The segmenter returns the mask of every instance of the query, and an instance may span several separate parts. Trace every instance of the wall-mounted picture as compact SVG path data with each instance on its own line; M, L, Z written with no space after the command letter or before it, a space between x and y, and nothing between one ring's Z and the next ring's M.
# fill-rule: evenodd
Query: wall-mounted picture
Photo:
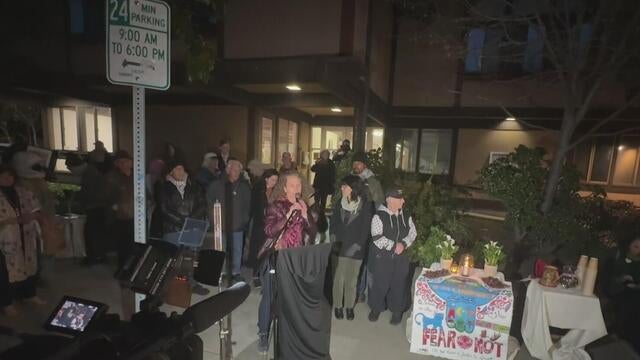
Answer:
M509 152L490 152L489 157L489 164L493 163L494 162L499 159L504 158L508 156Z

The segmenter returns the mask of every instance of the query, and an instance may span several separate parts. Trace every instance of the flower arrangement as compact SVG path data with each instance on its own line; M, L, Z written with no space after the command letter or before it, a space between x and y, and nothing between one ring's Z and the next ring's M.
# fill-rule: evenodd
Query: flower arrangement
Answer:
M498 242L494 241L490 241L484 245L482 249L483 254L485 262L485 264L492 266L497 266L505 259L505 254L503 250L503 246L498 244Z
M459 246L456 245L454 240L450 235L446 234L441 230L436 228L438 230L432 231L438 233L433 235L441 237L440 242L436 246L437 251L440 253L440 258L446 260L453 259L453 257L459 249Z

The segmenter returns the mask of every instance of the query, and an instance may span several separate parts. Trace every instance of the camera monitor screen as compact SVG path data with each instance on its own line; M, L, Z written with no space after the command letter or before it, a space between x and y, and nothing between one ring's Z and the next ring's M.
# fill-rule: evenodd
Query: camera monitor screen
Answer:
M60 332L72 335L78 335L84 332L90 325L94 321L107 311L107 306L104 304L83 299L65 296L54 310L45 324L45 329Z

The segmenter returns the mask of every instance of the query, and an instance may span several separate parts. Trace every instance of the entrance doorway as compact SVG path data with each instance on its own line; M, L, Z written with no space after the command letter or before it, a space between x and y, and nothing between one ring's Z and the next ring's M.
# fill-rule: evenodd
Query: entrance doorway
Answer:
M319 158L321 151L325 149L329 150L332 158L344 139L353 142L353 127L343 126L314 126L311 130L311 165ZM373 149L382 148L384 135L384 129L376 127L367 127L365 141L365 151ZM309 180L313 182L314 173L310 172L308 176Z

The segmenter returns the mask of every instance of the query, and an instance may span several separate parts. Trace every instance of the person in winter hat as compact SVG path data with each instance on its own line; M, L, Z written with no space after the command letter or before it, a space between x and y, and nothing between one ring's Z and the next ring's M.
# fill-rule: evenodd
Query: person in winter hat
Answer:
M386 204L379 207L372 220L371 227L372 240L369 257L369 270L372 274L374 280L370 283L368 303L371 309L369 320L373 322L378 320L380 313L388 309L392 312L391 324L398 325L401 321L406 304L407 284L407 278L409 270L409 260L406 251L413 243L417 235L415 226L412 217L403 211L405 201L402 189L395 187L388 190L386 194Z
M367 250L366 246L369 236L373 208L366 203L366 192L363 182L358 176L348 175L341 180L341 197L334 207L330 223L331 240L338 250L338 257L333 286L333 301L336 319L344 318L343 308L346 308L346 316L348 320L354 320L354 307L356 302L358 277L364 256Z

